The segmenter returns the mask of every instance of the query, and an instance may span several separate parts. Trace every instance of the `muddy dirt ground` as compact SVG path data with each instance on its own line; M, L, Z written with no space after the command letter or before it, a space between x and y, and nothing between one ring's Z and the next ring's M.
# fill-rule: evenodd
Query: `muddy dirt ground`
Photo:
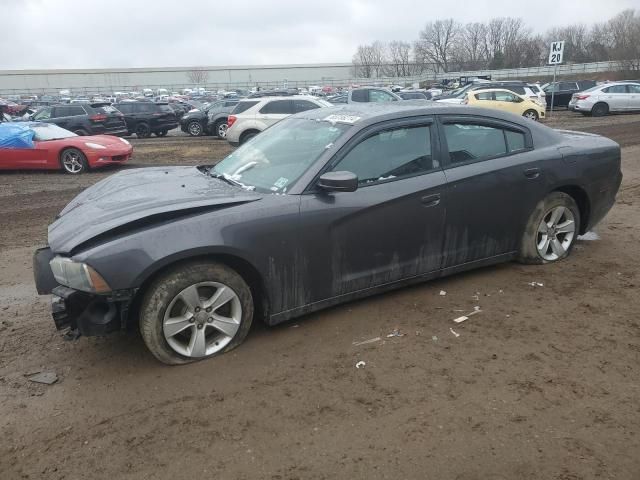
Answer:
M152 358L137 335L116 334L108 337L63 341L49 317L48 297L37 297L32 283L31 254L46 241L46 226L72 197L114 170L71 177L56 173L1 173L0 183L0 479L178 479L183 478L264 479L395 479L521 480L640 479L640 115L629 115L592 119L561 112L547 124L604 134L623 144L623 185L614 209L596 230L601 240L579 242L571 258L558 264L538 267L511 263L467 273L324 311L275 328L256 324L243 346L219 358L182 367L165 367ZM179 135L133 141L136 153L128 168L152 165L213 163L230 151L226 143L212 138L190 138ZM28 382L26 374L53 370L58 382L49 386ZM458 325L451 320L479 305L483 312ZM384 340L356 347L355 343L376 337ZM365 368L355 369L357 361L367 362ZM396 329L404 336L386 337Z

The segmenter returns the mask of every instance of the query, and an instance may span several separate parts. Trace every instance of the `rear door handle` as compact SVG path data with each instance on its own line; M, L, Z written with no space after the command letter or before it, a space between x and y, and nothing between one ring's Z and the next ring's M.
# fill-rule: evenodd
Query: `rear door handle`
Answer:
M540 174L540 172L539 168L530 168L524 170L524 174L526 178L533 179L538 178Z
M439 194L435 194L431 195L428 195L421 198L421 203L426 207L430 207L438 205L440 203L441 195Z

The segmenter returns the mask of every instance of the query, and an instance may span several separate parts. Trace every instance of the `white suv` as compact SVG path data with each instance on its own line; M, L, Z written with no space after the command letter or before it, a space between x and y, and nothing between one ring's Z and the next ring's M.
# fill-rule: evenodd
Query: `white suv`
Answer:
M312 96L295 95L286 97L280 96L242 99L228 117L228 128L226 138L232 146L241 145L267 128L281 120L293 114L313 109L333 106L330 102Z
M630 82L614 82L606 84L599 85L583 91L573 94L568 106L570 110L581 112L586 115L590 114L594 116L603 116L611 112L640 110L640 82L636 83Z

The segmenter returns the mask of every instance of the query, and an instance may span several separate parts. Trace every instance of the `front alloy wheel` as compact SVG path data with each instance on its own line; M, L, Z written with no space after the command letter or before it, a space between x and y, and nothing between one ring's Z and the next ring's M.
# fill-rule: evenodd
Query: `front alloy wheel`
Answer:
M165 312L163 323L163 331L165 339L174 351L186 357L193 358L199 358L214 354L223 349L232 339L238 331L242 317L242 307L238 296L231 287L217 282L201 282L190 286L180 292L171 302Z
M140 330L145 343L153 355L162 362L171 365L184 364L226 352L240 344L248 333L253 317L253 298L249 286L237 272L226 265L215 262L195 261L178 265L156 278L146 290L140 308Z
M70 148L63 151L61 155L61 162L62 166L66 173L73 174L79 174L87 169L87 161L85 155L79 150L74 148Z
M191 136L200 136L202 133L202 127L200 123L195 121L188 124L188 131Z

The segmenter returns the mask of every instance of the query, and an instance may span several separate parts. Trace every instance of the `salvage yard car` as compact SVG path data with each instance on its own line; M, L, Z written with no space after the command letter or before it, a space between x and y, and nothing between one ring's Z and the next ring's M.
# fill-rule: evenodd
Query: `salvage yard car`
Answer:
M50 170L61 170L70 174L79 174L85 172L89 169L121 164L130 159L132 152L132 147L128 141L122 138L106 135L82 136L62 128L54 124L31 122L21 122L17 123L3 123L0 127L0 170L27 169ZM19 142L10 142L11 138L15 139L19 137ZM3 132L11 133L5 136Z
M485 108L494 109L505 111L528 118L535 121L545 117L545 108L542 104L514 93L508 90L498 89L483 89L481 90L472 90L466 93L463 104Z
M624 82L615 82L597 86L591 88L582 92L573 94L568 106L570 110L583 113L584 115L603 116L611 112L623 112L640 111L640 83Z
M254 319L273 325L323 308L406 285L505 261L539 264L561 261L570 253L577 236L592 229L611 209L621 181L619 144L598 135L555 130L508 113L465 106L438 105L418 100L314 109L286 118L239 148L215 166L146 168L118 173L94 185L69 202L48 230L48 246L34 253L35 284L40 294L52 293L52 311L57 329L69 328L85 336L138 327L151 354L166 364L181 364L227 352L242 343Z

